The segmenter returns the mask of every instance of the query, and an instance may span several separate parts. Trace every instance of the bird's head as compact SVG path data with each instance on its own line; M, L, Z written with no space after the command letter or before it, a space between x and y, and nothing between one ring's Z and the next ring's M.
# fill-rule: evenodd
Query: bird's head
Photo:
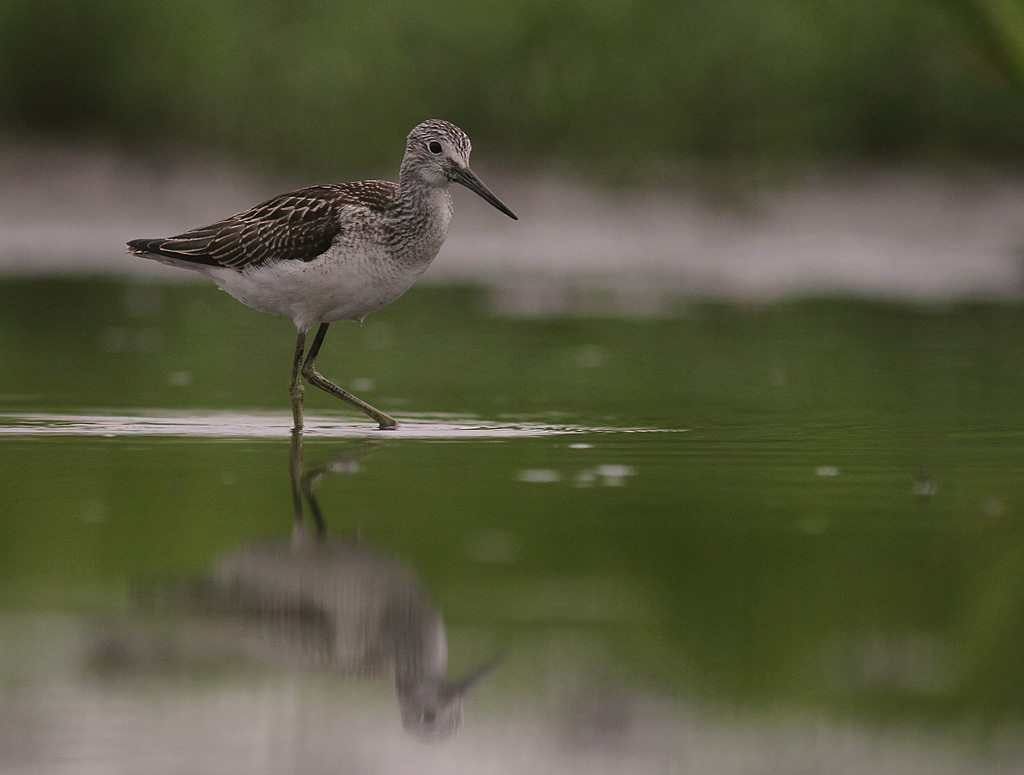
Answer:
M430 119L416 126L408 136L405 158L403 162L403 172L417 175L426 184L433 187L446 188L453 182L461 184L510 217L517 220L517 216L489 190L469 167L471 143L465 132L450 122L438 119Z

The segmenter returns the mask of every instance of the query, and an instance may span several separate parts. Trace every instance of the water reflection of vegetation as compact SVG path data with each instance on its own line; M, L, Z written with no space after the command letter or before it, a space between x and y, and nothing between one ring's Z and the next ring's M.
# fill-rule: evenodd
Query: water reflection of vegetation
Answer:
M1021 680L1024 519L1024 310L1018 305L919 307L850 301L819 301L760 306L696 305L664 320L517 320L489 316L483 291L422 288L348 340L358 372L408 411L458 411L485 417L567 411L588 425L687 427L689 433L447 443L395 440L345 486L344 501L367 540L409 560L444 604L448 633L494 628L522 644L563 627L584 636L620 672L689 697L832 708L883 718L1020 719L1024 712ZM116 585L127 576L199 571L255 533L277 533L290 505L280 479L283 451L278 443L94 438L3 440L5 486L0 491L0 593L5 604L22 604L34 578L59 578L61 590ZM128 287L111 283L21 283L0 312L0 392L8 409L276 406L287 374L269 364L287 363L287 344L268 334L279 321L255 313L239 318L232 300L201 288ZM582 475L606 464L628 466L634 474L615 487ZM330 514L334 483L324 479L319 495ZM453 657L456 674L473 668L461 649ZM187 385L167 378L183 371L192 376ZM110 329L125 333L111 348Z
M613 418L616 424L662 427L730 427L756 417L758 424L799 429L821 426L814 438L825 439L838 428L842 434L900 431L907 440L934 430L1012 427L1024 414L1018 398L1024 388L1020 365L1024 360L1024 307L1013 304L920 306L837 300L755 305L702 304L679 306L676 315L655 319L513 319L489 316L484 291L423 287L368 321L360 331L340 325L336 352L325 354L340 378L357 383L370 400L396 405L398 412L471 412L484 416L556 413L594 425ZM254 312L232 313L230 300L214 289L96 282L25 281L5 283L0 318L0 390L10 411L29 401L35 409L125 408L281 408L282 364L292 357L279 320ZM311 396L311 409L332 408L324 396Z

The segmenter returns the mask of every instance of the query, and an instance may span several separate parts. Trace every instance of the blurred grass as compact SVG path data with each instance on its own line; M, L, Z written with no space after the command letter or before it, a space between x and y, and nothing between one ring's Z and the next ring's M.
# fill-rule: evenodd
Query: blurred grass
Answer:
M479 4L461 0L424 4L395 0L371 3L211 0L0 0L0 129L107 134L127 143L200 145L273 164L328 169L336 163L353 172L394 166L397 144L412 125L429 116L444 116L465 126L476 140L513 158L596 166L614 174L644 174L667 160L692 159L764 163L839 157L1018 158L1024 155L1024 106L1008 85L1015 40L1013 20L1014 0L926 3L919 0L867 0L857 4L735 0L712 3L613 0Z
M950 14L975 42L983 60L990 64L997 73L1020 92L1024 93L1024 4L1018 0L940 0L947 8Z

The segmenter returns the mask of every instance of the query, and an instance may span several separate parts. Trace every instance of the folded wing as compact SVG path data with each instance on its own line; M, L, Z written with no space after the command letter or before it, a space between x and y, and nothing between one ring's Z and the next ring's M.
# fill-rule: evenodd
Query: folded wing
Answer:
M276 196L250 209L214 223L164 239L138 239L128 242L129 251L137 255L168 258L183 262L240 269L286 260L311 261L323 254L342 230L346 214L352 216L359 209L374 210L386 207L395 196L395 184L384 181L365 181L351 184L315 186Z

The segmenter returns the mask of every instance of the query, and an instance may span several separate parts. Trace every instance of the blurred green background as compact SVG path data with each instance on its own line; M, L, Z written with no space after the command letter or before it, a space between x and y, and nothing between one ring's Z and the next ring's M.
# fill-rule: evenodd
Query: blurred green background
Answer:
M287 377L295 339L290 321L248 310L209 284L174 284L184 272L115 279L71 274L127 273L140 261L122 256L124 240L222 215L247 186L211 167L255 170L253 192L276 177L395 175L403 136L425 117L445 117L466 128L491 164L532 180L538 167L554 169L565 188L494 186L524 218L504 243L493 212L446 261L482 271L424 284L362 326L335 326L317 364L330 376L399 418L441 413L492 421L571 423L593 429L575 438L388 439L346 482L324 482L323 500L333 531L356 530L415 569L446 614L456 674L507 642L518 658L496 677L494 723L506 723L508 697L557 697L564 665L620 681L624 693L678 696L689 746L706 739L691 702L757 707L765 720L797 710L812 722L798 742L822 767L760 767L757 772L833 772L850 739L818 735L835 713L849 713L868 733L936 721L960 730L983 759L1006 747L1007 772L1020 770L1024 634L1024 308L1019 298L1018 188L975 184L973 211L959 189L898 176L901 165L941 166L954 179L972 167L1024 170L1024 5L1018 0L865 0L853 4L779 0L366 3L274 0L0 0L0 135L9 184L0 200L0 398L0 612L119 607L140 576L196 576L224 553L262 537L288 535L287 439L36 435L24 429L41 413L124 415L272 411L288 422ZM22 660L0 658L0 701L19 693L29 723L13 725L0 702L0 770L17 760L4 745L50 725L29 772L51 774L61 744L92 768L124 756L113 734L129 727L98 714L97 735L68 735L48 718L90 719L108 687L86 682L76 705L50 685L79 686L44 655L35 684L18 672L37 658L33 642ZM768 212L721 220L672 198L704 170L749 180L849 163L882 173L861 186L828 180L802 200L825 206ZM544 303L567 287L586 296L589 273L608 270L611 290L630 290L627 274L650 267L670 270L643 314ZM577 177L600 183L653 181L669 189L597 206L566 183ZM802 280L842 263L848 274L823 272L815 293L858 290L897 298L775 298L770 272L781 271L783 296L808 292ZM506 270L553 270L557 282L502 289ZM351 761L351 742L333 728L309 747L342 752L330 762ZM306 452L315 465L346 452L332 439L312 439ZM311 414L354 419L327 396L307 392ZM156 713L154 727L180 773L182 744ZM705 270L721 280L722 298L693 298ZM636 247L629 240L680 222L684 227ZM938 772L868 763L858 772ZM606 738L605 714L617 701L598 703L598 738ZM767 736L768 763L790 738ZM628 474L602 483L602 465ZM899 301L909 287L928 302ZM200 754L223 750L216 734ZM751 304L750 287L771 297Z
M866 0L856 3L730 0L708 3L655 0L522 0L494 4L455 0L429 3L257 0L4 0L0 4L0 127L9 132L66 132L114 137L126 143L212 148L271 165L317 169L337 164L356 174L394 163L396 136L428 116L447 117L514 162L565 163L597 173L644 175L695 160L773 166L835 158L1020 159L1024 154L1024 108L1014 87L1024 84L1024 13L1018 0Z

